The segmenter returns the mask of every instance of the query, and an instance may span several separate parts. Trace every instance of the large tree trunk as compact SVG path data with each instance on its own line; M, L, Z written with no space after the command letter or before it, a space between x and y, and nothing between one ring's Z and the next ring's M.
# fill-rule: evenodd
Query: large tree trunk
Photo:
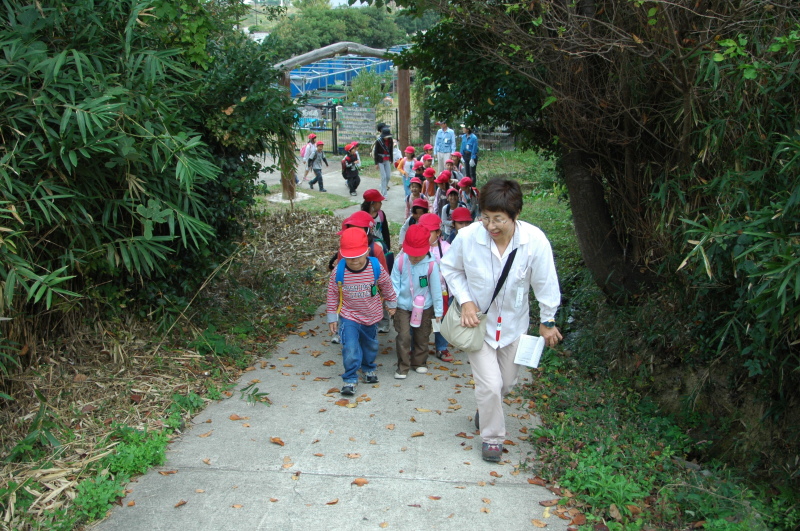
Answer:
M582 151L570 151L562 157L565 178L569 194L576 235L583 258L595 281L610 299L617 302L624 302L629 296L638 292L648 280L647 275L640 272L636 265L629 262L617 238L605 198L605 193L599 177L592 174L590 167L591 157Z

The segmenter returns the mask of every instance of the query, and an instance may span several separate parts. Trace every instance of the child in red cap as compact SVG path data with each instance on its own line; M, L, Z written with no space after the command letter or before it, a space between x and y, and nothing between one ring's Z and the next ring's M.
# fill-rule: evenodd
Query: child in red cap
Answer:
M465 207L460 206L453 210L451 215L452 223L452 230L449 238L448 239L448 243L452 243L460 230L472 224L473 222L470 211Z
M315 143L317 135L313 133L310 133L307 138L307 143L301 150L301 158L303 162L303 166L305 166L305 170L303 180L306 181L308 180L308 174L310 170L308 164L308 160L314 153L316 149L315 147Z
M327 293L327 319L331 334L338 334L341 343L344 369L341 395L354 396L360 368L365 383L378 383L376 359L378 349L377 326L382 317L384 300L390 315L395 313L396 295L388 272L380 267L377 259L368 257L368 240L365 231L360 228L348 228L341 233L340 250L344 260L330 274Z
M396 167L400 171L404 189L404 195L407 196L410 194L410 181L413 175L413 170L414 164L418 161L415 157L415 148L412 146L406 146L404 153L404 158L397 161Z
M357 188L360 183L360 178L359 174L360 166L360 161L357 150L356 143L346 144L345 148L346 154L343 160L343 177L347 183L350 195L355 197L357 194Z
M480 214L477 190L472 187L472 180L468 177L463 177L458 183L460 190L459 199L471 213L473 221L477 219Z
M443 239L449 243L451 242L454 237L453 219L452 216L455 210L466 205L459 201L459 191L454 188L449 188L447 192L447 202L442 209L441 220L442 218L442 223Z
M422 187L422 180L415 176L410 181L410 193L406 196L405 203L405 218L407 218L411 215L411 211L413 203L416 199L428 199L421 193Z
M432 167L433 159L432 155L426 153L426 154L422 156L421 160L423 163L423 168L425 169L430 168Z
M316 144L316 149L309 158L307 162L309 169L314 170L315 178L309 182L309 187L313 190L314 184L319 183L319 190L322 192L327 192L324 188L322 174L322 167L323 161L326 167L328 167L328 162L323 152L324 142L318 141Z
M432 200L429 197L429 201L432 206L431 212L441 217L441 211L447 201L446 197L447 191L450 187L451 173L449 170L443 170L435 180L436 186L437 186L435 194Z
M443 312L439 266L430 258L430 232L424 226L417 224L410 227L402 246L403 250L391 275L392 284L397 295L397 310L395 314L394 325L397 332L396 342L397 362L395 378L404 380L411 368L419 373L427 373L428 341L431 331L433 318L440 322ZM419 315L421 309L421 316L417 322L414 317Z
M436 174L436 169L432 168L427 168L423 171L423 175L425 179L423 182L422 191L431 203L436 192L436 185L434 181Z
M419 224L430 231L429 244L430 242L430 255L441 269L441 259L450 247L449 243L441 239L442 233L442 221L436 214L430 213L420 217ZM455 360L449 352L448 347L448 342L439 331L434 331L436 354L437 358L445 362L451 362ZM442 274L440 280L442 291L443 313L446 313L449 305L449 296L447 284Z
M424 214L429 213L429 204L427 200L423 198L419 198L414 200L412 203L411 214L406 220L400 230L399 239L401 246L404 241L405 236L410 227L416 224L419 218Z

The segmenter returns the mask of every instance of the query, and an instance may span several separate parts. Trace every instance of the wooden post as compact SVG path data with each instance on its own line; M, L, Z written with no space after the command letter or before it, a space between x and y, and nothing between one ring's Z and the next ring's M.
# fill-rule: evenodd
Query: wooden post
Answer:
M410 119L411 115L410 108L410 71L405 69L398 70L398 96L399 100L398 105L399 116L398 133L399 147L401 151L411 144L410 139Z
M280 158L279 165L281 172L281 177L282 199L292 201L295 199L296 190L294 177L296 169L294 158L294 143L287 139L290 144L286 149L280 150ZM290 80L291 71L285 71L281 79L280 83L291 95L291 78ZM291 161L287 158L291 155Z

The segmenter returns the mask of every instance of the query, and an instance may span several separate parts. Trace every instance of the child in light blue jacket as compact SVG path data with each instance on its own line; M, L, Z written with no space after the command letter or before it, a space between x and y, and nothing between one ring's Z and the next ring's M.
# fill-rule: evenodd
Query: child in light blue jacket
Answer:
M440 323L443 313L442 290L438 266L430 255L430 230L418 225L412 225L408 230L402 245L403 251L396 260L391 276L393 287L397 297L397 310L394 317L394 324L397 334L396 342L397 362L395 378L404 380L411 368L418 373L427 373L426 365L429 352L428 343L434 318ZM414 300L418 296L424 297L421 320L418 326L414 326L412 317Z

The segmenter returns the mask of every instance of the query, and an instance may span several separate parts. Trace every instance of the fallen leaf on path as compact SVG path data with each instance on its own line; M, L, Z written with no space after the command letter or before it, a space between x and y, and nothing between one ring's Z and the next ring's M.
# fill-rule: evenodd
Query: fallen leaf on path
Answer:
M159 471L159 475L160 474L164 476L176 474L179 471L175 470L170 470L166 471Z
M326 505L334 505L338 503L339 501L338 497L337 499L332 500L326 503Z
M547 525L546 523L540 520L536 519L532 519L531 522L535 527L542 528L546 527Z
M456 437L459 437L467 439L473 439L474 437L475 436L468 435L464 432L460 432L456 434Z
M434 500L436 501L441 499L441 496L435 496L432 495L428 496L429 499Z
M324 364L322 365L327 366L332 366L336 364L335 361L332 360L328 360L322 363Z
M340 391L340 389L336 387L330 389L325 393L328 394L339 393Z
M279 501L277 498L270 498L270 500L269 501L273 503Z
M359 453L349 453L345 454L347 458L352 459L356 459L361 458L361 454Z
M489 513L490 511L489 509L485 507L481 507L480 512L485 513Z
M482 498L482 502L486 504L491 504L491 499L487 498Z
M420 431L418 431L411 434L411 437L417 437L424 436L424 432Z
M582 525L586 524L587 520L585 516L582 514L578 514L570 521L570 525Z
M609 508L609 515L613 518L618 521L622 521L622 516L619 510L615 504L611 504Z
M213 432L213 430L210 431L203 434L198 435L198 437L203 438L209 437Z
M354 484L360 487L361 487L369 483L368 479L362 478L357 478L350 484Z
M325 381L330 380L331 377L315 377L313 381Z
M281 438L277 437L272 437L270 438L270 442L271 442L278 445L283 446L285 445Z
M428 412L432 411L430 409L420 408L414 408L419 412Z
M500 478L504 476L495 471L491 471L489 475L493 477Z
M409 507L421 508L421 505L419 504L408 504Z
M312 455L315 455L313 456L320 457L324 457L324 454L322 453L316 453Z
M230 507L237 509L239 509L243 507L243 505L241 504L234 504Z
M377 445L377 441L374 439L373 439L369 441L369 444L373 445Z
M180 507L186 504L187 502L185 500L181 500L173 506L176 507L174 508Z
M252 426L248 423L244 423L243 422L242 427L247 428L251 427Z
M130 507L136 506L135 505L135 501L131 500L133 501L128 502L127 506Z
M328 410L325 408L321 408L318 412L320 413L325 412Z
M350 402L349 403L349 399L341 399L337 401L334 403L338 406L346 407Z
M202 459L202 462L207 465L210 465L211 463L211 462L210 458L204 458L206 459Z
M260 361L261 369L266 369L267 365L267 362L265 361Z
M387 523L389 522L383 522L379 524L380 529L381 528L387 528L389 524Z
M544 500L539 502L540 505L546 507L550 507L558 505L559 499L552 499L550 500Z
M478 480L477 485L482 487L487 485L485 481L479 481Z
M416 422L415 416L414 418L413 415L410 419L410 422Z
M386 426L386 429L390 430L394 430L395 428L395 424L390 424Z
M537 477L532 478L528 478L528 483L531 484L541 486L545 486L546 484L545 480L537 476Z
M195 492L198 493L205 493L205 490L203 489L196 489Z

